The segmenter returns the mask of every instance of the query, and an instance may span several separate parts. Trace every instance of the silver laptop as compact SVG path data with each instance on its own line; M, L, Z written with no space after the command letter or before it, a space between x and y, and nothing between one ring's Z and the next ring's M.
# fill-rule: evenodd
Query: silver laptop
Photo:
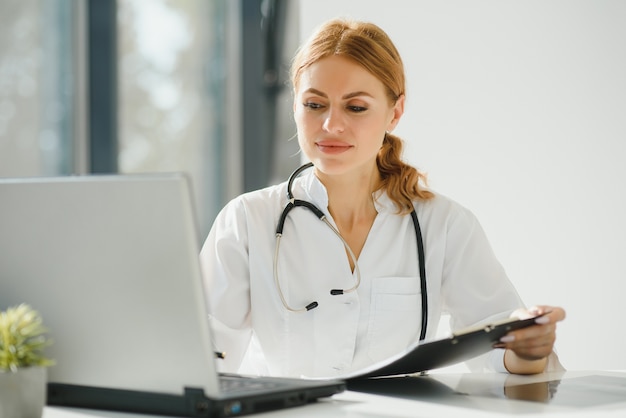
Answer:
M40 312L54 342L46 352L57 363L48 370L48 404L184 416L233 416L304 404L343 391L344 382L230 377L236 382L251 381L257 389L226 393L216 370L214 352L220 348L212 345L198 259L200 240L196 229L189 182L183 174L155 174L151 175L113 175L18 179L0 179L0 310L25 302Z

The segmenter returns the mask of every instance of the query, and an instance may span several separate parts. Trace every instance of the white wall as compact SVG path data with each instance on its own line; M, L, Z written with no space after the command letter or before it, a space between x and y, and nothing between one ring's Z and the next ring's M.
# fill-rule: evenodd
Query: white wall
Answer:
M621 0L463 0L449 1L427 0L304 0L300 2L301 36L307 36L321 22L336 16L349 16L375 22L387 31L403 55L408 75L408 106L396 132L407 141L406 159L428 173L431 186L472 209L482 222L498 256L527 304L559 304L568 310L568 319L558 327L558 348L562 362L568 369L626 369L626 337L622 320L626 315L626 244L626 163L626 3Z

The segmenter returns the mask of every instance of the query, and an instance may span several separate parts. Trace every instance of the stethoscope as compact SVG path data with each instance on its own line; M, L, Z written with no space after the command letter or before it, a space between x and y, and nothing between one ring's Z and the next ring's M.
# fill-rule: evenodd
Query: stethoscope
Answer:
M287 302L281 288L278 276L278 259L280 243L286 218L290 211L295 207L302 207L306 208L312 212L332 230L342 242L353 262L356 275L356 282L353 287L346 289L330 289L330 295L339 295L357 290L361 281L361 277L359 267L355 256L347 243L340 233L329 221L324 213L312 203L294 198L292 191L292 185L295 179L299 176L301 172L313 166L313 163L307 163L298 168L290 175L287 185L287 194L288 202L279 219L276 231L276 244L273 265L274 278L282 304L288 311L295 312L306 312L318 307L318 302L314 301L302 308L297 309L290 306ZM425 257L421 230L415 209L409 215L411 215L416 235L420 277L421 295L421 325L420 340L424 340L426 333L428 312L425 263Z

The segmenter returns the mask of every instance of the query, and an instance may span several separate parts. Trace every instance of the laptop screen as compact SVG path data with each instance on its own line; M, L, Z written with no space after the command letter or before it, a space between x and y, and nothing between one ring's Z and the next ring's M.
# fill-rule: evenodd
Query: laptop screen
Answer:
M48 382L181 394L184 386L203 388L208 396L219 394L198 261L198 241L188 180L181 174L84 176L40 179L0 179L0 310L25 302L40 312L53 343L45 352L57 363L48 370Z

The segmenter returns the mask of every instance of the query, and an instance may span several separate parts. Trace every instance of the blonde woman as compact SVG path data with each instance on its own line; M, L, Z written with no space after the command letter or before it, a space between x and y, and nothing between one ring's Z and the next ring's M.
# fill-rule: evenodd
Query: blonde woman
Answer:
M321 26L298 51L292 65L293 108L300 148L310 163L287 182L236 197L218 215L200 254L211 321L218 349L229 353L221 363L222 371L280 376L343 377L401 352L420 338L434 338L441 315L448 312L453 330L516 313L533 314L552 311L530 327L509 333L479 367L513 373L530 374L559 366L553 351L556 323L566 317L563 308L544 306L526 309L494 254L476 217L464 207L426 187L422 173L401 160L403 141L392 133L403 116L406 92L403 63L393 43L382 29L371 23L335 19Z

